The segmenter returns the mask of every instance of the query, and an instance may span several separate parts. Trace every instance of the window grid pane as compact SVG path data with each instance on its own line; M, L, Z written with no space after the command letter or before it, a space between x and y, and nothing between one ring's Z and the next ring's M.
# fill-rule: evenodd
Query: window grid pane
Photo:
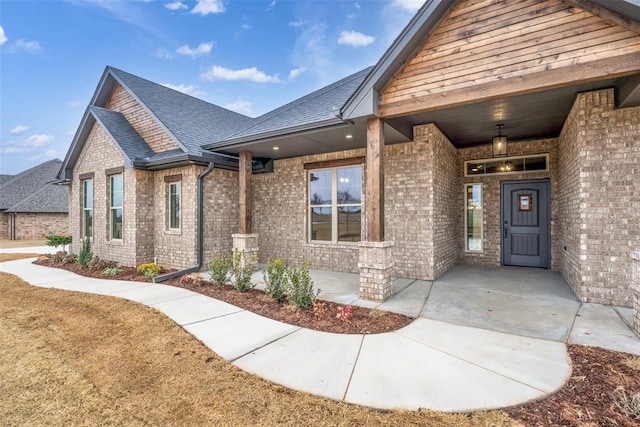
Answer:
M169 229L180 229L180 194L181 188L180 183L173 183L169 185Z
M478 252L482 251L483 245L482 233L483 227L482 187L481 184L467 184L465 190L465 196L466 200L465 213L466 218L465 225L465 251Z
M122 174L110 175L110 237L117 240L123 238L122 232L123 230L123 187Z
M93 183L91 179L83 180L83 204L82 227L82 237L93 237Z

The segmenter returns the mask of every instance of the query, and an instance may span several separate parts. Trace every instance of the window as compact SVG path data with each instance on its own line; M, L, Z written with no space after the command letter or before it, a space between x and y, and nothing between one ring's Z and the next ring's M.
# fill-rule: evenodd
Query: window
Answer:
M82 215L82 237L93 237L93 179L86 179L82 181L82 206L83 210Z
M181 184L180 182L174 182L168 183L167 190L167 225L169 230L176 230L180 229L180 206Z
M121 174L109 175L110 191L110 238L114 240L119 240L123 238L123 175Z
M344 242L357 242L361 240L362 182L362 168L358 166L315 170L309 171L309 233L311 241Z
M481 184L465 184L465 196L466 204L465 215L466 219L465 224L465 251L478 252L482 251L483 243L482 239L483 231L483 218L482 195L482 188Z
M502 174L515 173L548 171L549 154L538 154L532 155L513 157L494 159L488 159L465 161L465 176L469 176L495 174Z

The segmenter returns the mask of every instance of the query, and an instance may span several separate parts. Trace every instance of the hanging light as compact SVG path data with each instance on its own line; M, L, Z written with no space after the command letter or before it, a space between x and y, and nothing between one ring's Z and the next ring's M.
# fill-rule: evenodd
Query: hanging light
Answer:
M493 157L503 157L507 155L507 136L503 135L502 134L501 130L504 124L499 124L495 126L498 128L498 135L494 137L492 141L493 153Z

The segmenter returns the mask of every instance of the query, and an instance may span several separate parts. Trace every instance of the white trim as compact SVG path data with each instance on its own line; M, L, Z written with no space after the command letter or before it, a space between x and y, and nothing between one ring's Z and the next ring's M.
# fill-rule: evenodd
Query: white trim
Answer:
M482 253L484 250L484 206L483 187L482 183L477 182L473 183L468 183L464 184L464 253ZM482 219L480 222L480 249L469 249L468 240L468 198L467 196L469 187L473 187L478 185L480 189L480 206L482 210Z

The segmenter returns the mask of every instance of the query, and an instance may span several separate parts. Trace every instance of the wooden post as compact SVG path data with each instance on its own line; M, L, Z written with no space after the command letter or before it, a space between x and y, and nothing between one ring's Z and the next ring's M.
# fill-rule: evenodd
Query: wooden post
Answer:
M252 234L252 210L251 199L252 201L251 188L252 162L252 155L250 151L241 151L239 154L239 216L240 234Z
M384 162L384 137L383 128L384 124L382 120L378 118L372 118L367 121L366 176L365 208L366 228L366 233L365 240L369 242L380 242L384 241L384 174L383 170Z

